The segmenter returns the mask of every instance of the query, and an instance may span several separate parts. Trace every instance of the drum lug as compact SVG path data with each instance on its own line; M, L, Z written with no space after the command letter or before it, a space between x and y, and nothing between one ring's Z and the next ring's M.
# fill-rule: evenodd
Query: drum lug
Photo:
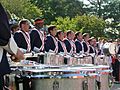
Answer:
M59 90L59 83L56 79L53 83L53 90Z

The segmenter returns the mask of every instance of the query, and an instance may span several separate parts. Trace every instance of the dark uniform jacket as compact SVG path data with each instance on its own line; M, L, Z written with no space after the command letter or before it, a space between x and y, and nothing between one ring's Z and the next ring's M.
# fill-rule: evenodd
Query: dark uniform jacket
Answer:
M45 51L48 52L49 52L49 50L55 51L54 50L56 49L56 45L53 39L53 38L55 38L50 35L49 34L46 38L45 45ZM56 39L56 41L57 41L57 40Z
M58 41L58 53L63 52L64 52L64 50L60 42L61 42L63 41Z
M82 45L82 44L79 40L75 40L76 52L77 53L81 53L79 52L83 50Z
M27 50L27 43L24 36L21 32L19 32L19 31L15 33L14 36L15 41L17 44L19 48L23 48L23 49Z
M88 50L88 46L86 42L84 40L83 43L84 52L87 52Z
M40 48L42 45L42 41L40 37L40 35L37 30L33 30L30 32L31 44L31 48L33 51L35 46L36 47L40 49ZM44 38L44 37L43 36L43 38Z
M70 54L70 52L72 48L71 44L70 43L66 38L64 41L68 54L69 52Z
M1 60L0 65L0 75L3 75L7 73L10 73L10 70L7 58L6 54L6 50L5 50L1 47L7 45L11 36L10 31L8 19L5 11L4 10L4 9L1 4L0 2L0 60L1 58L0 62Z

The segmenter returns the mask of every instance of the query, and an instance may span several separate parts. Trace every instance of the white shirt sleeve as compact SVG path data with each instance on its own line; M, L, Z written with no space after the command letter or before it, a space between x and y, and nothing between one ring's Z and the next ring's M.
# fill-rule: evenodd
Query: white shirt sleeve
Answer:
M7 45L6 46L2 46L3 48L11 54L15 54L16 56L18 48L18 47L12 35L11 36L11 37Z

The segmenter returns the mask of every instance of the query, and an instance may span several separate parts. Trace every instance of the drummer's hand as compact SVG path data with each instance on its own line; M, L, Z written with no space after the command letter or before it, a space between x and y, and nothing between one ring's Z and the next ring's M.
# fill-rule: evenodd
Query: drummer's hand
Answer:
M24 55L20 50L19 48L16 55L14 55L16 59L15 60L16 62L24 59Z

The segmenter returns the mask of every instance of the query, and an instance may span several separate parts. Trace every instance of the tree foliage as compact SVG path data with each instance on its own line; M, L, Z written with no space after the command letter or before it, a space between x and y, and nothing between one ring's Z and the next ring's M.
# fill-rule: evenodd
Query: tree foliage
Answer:
M101 18L94 16L88 16L85 15L81 16L76 16L75 18L71 19L68 17L64 18L60 17L56 18L56 22L53 22L51 23L57 25L58 28L64 31L66 31L70 29L74 31L81 31L83 33L87 32L88 33L89 33L93 36L97 37L101 37L104 36L104 31L105 25L106 25L104 20Z
M36 17L40 17L42 14L42 10L38 9L39 8L32 4L31 3L29 0L0 0L0 1L8 11L12 14L14 14L20 18L35 19Z
M75 17L77 15L83 15L84 13L83 5L85 5L83 3L78 0L30 0L30 1L39 7L43 9L44 18L46 18L48 22L49 25L51 21L55 21L56 19L55 18L59 17L63 17L63 18L67 16L71 18Z

